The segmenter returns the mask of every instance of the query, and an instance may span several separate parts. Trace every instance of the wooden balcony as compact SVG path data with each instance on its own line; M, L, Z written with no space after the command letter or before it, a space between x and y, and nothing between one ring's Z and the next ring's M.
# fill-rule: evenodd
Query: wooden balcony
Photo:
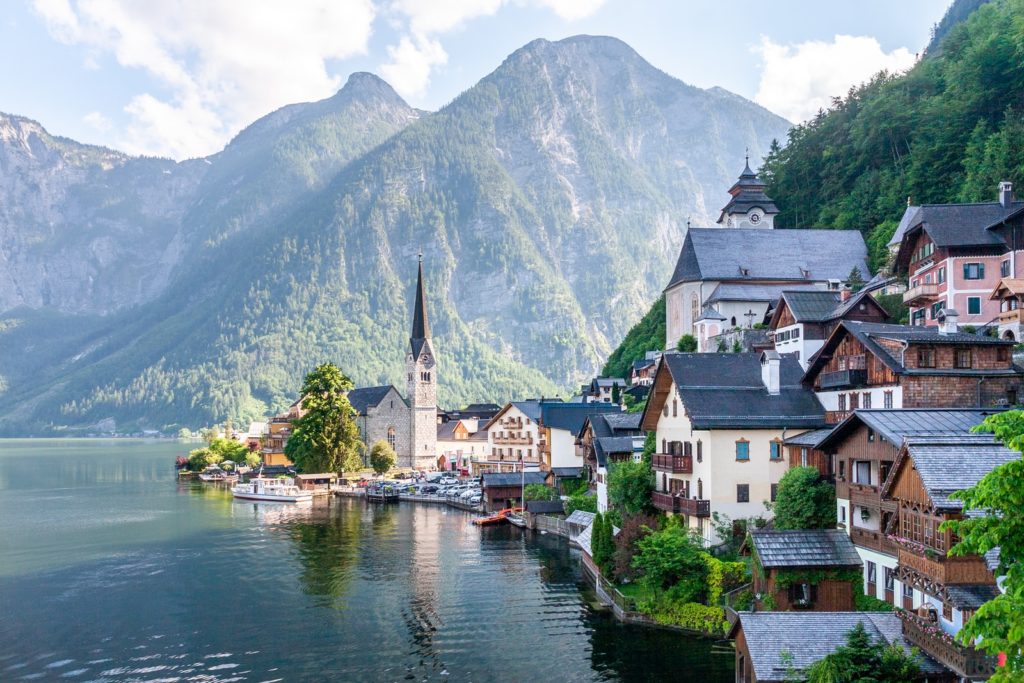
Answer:
M819 380L819 388L822 390L830 390L864 386L867 382L867 373L866 369L847 369L831 372L826 372L821 374Z
M903 295L903 303L910 305L920 305L934 301L938 298L938 285L934 283L922 283L915 287L909 288Z
M678 509L680 513L698 517L710 517L710 501L706 500L685 498L680 498L678 501Z
M851 413L851 411L826 411L825 416L826 423L831 424L838 424L848 417Z
M884 532L865 529L853 525L851 528L851 539L855 545L874 550L892 556L897 556L899 548L899 546L888 539Z
M678 504L679 498L670 493L658 492L656 491L651 494L652 505L656 508L663 511L675 513L679 510Z
M1017 309L1001 312L998 316L998 324L1019 324L1024 323L1024 308L1019 308Z
M908 641L960 676L970 680L986 679L995 673L996 661L994 657L977 650L973 647L959 644L949 635L944 633L939 626L910 612L897 609L896 612L902 622L902 632Z
M879 487L865 484L849 483L847 497L850 501L852 505L867 507L874 510L883 510L887 512L896 512L896 501L882 499L879 491Z
M693 471L693 461L692 456L688 455L654 454L652 460L652 468L657 471L682 474L691 474Z
M532 436L515 437L503 436L493 436L493 443L499 445L533 445L533 440Z
M977 556L955 557L948 557L940 551L929 551L925 554L921 554L899 545L898 550L898 562L901 570L909 570L931 581L945 586L967 584L993 584L995 579L982 558Z

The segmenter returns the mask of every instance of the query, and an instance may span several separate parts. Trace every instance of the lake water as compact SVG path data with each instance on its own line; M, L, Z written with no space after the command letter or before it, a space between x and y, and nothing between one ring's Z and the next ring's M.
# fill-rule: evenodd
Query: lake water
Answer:
M564 540L507 527L472 527L469 513L432 505L369 506L356 499L319 500L311 506L235 502L224 488L176 483L172 458L188 450L189 444L119 440L0 440L0 681L35 680L90 681L544 681L733 681L733 658L728 645L684 637L674 632L623 625L588 608L577 556Z

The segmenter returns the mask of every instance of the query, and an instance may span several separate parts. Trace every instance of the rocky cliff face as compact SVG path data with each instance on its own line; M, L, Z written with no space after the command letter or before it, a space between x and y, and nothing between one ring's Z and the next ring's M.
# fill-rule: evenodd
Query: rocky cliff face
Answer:
M185 165L193 180L168 212L182 255L158 291L120 300L144 304L130 311L79 321L77 342L39 348L19 369L0 364L10 390L0 396L0 414L11 421L89 424L108 416L159 427L244 417L281 405L297 388L303 372L318 361L335 360L360 383L401 383L416 252L423 249L438 357L442 405L559 391L598 369L604 356L664 286L689 218L699 225L715 217L748 147L755 156L787 132L787 122L724 90L693 88L655 69L619 40L583 36L556 42L535 41L510 56L497 70L435 114L413 111L376 77L357 74L337 96L321 102L283 108L248 127L219 155ZM7 315L7 340L31 341L66 321L36 314ZM158 176L187 172L171 162L132 160L103 150L121 163L164 164ZM85 313L116 311L119 305L91 308L45 304L38 295L31 305ZM33 367L34 390L25 389L26 367Z

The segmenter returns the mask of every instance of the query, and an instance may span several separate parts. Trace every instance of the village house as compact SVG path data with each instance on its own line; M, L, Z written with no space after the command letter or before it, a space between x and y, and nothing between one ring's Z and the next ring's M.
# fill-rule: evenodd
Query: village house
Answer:
M641 413L608 413L588 416L578 432L576 441L583 455L584 475L589 485L597 493L597 506L600 513L608 510L607 479L609 466L614 463L628 461L639 462L642 456L645 436L640 427Z
M901 621L895 613L841 611L837 612L740 612L728 637L735 640L736 683L784 683L795 680L813 664L831 654L840 646L846 643L847 634L860 623L874 643L893 644L909 654L915 645L903 635ZM959 678L926 654L920 657L921 681L932 683L951 683Z
M967 434L993 412L977 409L905 409L901 410L859 410L854 412L818 444L818 449L828 454L836 485L838 524L848 532L864 563L864 592L897 606L904 604L903 596L912 594L912 587L904 585L899 578L897 570L899 547L891 537L897 506L893 500L883 500L881 493L883 483L888 479L901 448L907 439L926 437L948 437Z
M485 453L472 463L472 475L476 476L488 472L514 472L524 468L528 471L539 471L541 462L540 450L542 439L539 423L541 399L509 402L479 430L487 434L487 444Z
M1006 340L1018 342L1024 338L1024 279L1018 278L1002 278L988 298L997 302L999 312L996 321L999 337Z
M485 472L482 476L482 487L484 510L490 512L508 508L521 506L524 486L545 483L545 474L537 471L518 472Z
M631 367L630 378L629 384L631 388L639 386L648 387L653 383L654 374L661 355L661 351L650 351L645 354L645 359L634 361Z
M661 361L641 422L642 430L656 432L657 447L652 462L656 480L652 504L667 513L679 515L710 544L721 541L709 521L713 512L735 520L768 515L765 503L774 500L779 480L789 467L782 450L786 437L825 426L824 409L811 390L799 383L802 371L797 360L769 351L761 353L713 354L666 352Z
M954 313L949 315L941 327L916 327L843 320L812 359L803 380L806 386L812 387L826 409L829 423L837 423L856 409L944 408L1016 405L1023 371L1014 365L1012 357L1013 342L958 331Z
M866 289L854 294L848 287L839 291L823 290L783 290L773 311L769 324L769 334L774 344L775 350L782 354L795 356L806 371L811 358L823 345L826 340L842 320L859 320L869 322L885 322L889 315Z
M624 379L618 378L596 377L588 384L581 386L581 391L580 395L582 403L617 403L621 402L621 396L629 386ZM612 400L618 398L618 400Z
M261 440L260 456L263 466L292 466L292 462L283 452L293 428L293 422L301 417L304 411L301 406L302 400L301 398L292 403L287 410L270 418L266 423L266 431Z
M902 299L909 306L912 325L937 325L939 312L947 308L961 312L963 322L978 326L994 323L1000 313L998 303L989 297L1000 279L1024 277L1024 264L1019 263L1024 243L1024 202L1014 201L1012 183L1002 182L998 189L998 201L985 203L908 206L889 246L898 248L895 263L897 272L907 277L909 286Z
M1021 454L995 442L989 434L961 434L956 436L914 437L905 442L881 491L883 500L895 504L894 517L887 532L898 548L897 578L904 587L902 603L905 638L967 680L985 679L994 672L994 658L951 640L979 607L999 594L994 569L998 562L998 549L985 556L947 556L956 541L951 531L940 529L941 523L970 514L954 496L955 492L972 487L999 465L1020 459Z
M472 462L477 461L488 453L487 431L479 430L480 420L472 418L450 420L437 426L438 471L469 472L472 468Z
M753 590L757 610L779 611L800 610L831 612L855 610L854 590L859 591L862 561L845 531L834 529L793 530L774 530L762 529L749 531L744 550L752 556Z
M541 469L548 471L557 468L572 468L576 470L576 476L581 476L584 465L583 453L577 443L577 437L586 419L602 415L623 415L621 408L616 404L594 403L569 403L557 401L541 401L539 419L542 446L540 446L541 460Z
M870 277L867 261L867 249L860 232L812 229L773 230L773 218L777 210L771 199L764 195L764 184L750 169L748 164L730 192L731 200L722 210L717 227L688 229L674 271L666 288L666 349L674 349L681 335L692 334L697 338L699 351L715 351L717 343L709 340L735 328L751 328L762 322L782 290L804 287L839 290L856 268L864 280Z

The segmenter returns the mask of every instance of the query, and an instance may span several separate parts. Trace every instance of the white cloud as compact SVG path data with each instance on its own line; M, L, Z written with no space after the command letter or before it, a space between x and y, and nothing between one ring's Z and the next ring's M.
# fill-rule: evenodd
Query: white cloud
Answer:
M127 151L183 158L216 152L232 135L256 117L288 103L326 97L340 86L340 79L328 73L326 61L365 53L376 13L370 0L315 0L299 3L277 0L240 5L206 0L182 0L172 3L119 0L34 0L35 8L56 40L89 48L94 53L111 53L121 66L146 70L155 80L156 93L140 93L124 107L131 120L120 143Z
M97 111L94 111L87 114L83 117L83 121L98 131L104 133L112 129L112 122L103 114Z
M761 105L793 122L802 122L812 117L818 110L827 108L835 96L845 96L851 86L863 83L881 70L900 71L912 67L916 56L905 48L898 48L887 54L875 38L864 36L835 35L833 42L810 41L794 45L779 45L764 36L754 50L761 55L763 66L759 87L754 99Z
M403 36L397 46L389 46L387 50L391 61L380 67L383 78L394 87L396 91L408 97L416 97L423 94L429 82L432 69L447 62L447 54L439 42L428 38Z
M537 5L551 9L561 18L568 21L573 21L585 18L593 14L605 4L605 0L535 0Z

